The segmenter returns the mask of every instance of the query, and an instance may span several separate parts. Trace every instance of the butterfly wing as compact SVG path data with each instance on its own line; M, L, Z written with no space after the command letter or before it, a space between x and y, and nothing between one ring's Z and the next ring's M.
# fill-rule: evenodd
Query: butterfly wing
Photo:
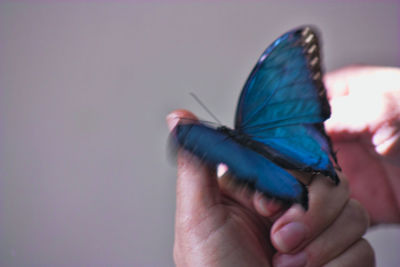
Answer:
M195 155L203 161L213 166L222 163L226 164L230 172L234 175L235 181L255 187L258 191L263 192L266 196L278 199L288 204L299 203L306 209L308 205L308 193L304 186L285 170L272 162L268 159L250 148L242 145L225 133L205 125L196 123L190 123L188 124L178 124L174 129L172 135L173 141L179 146Z
M286 168L322 173L331 177L336 183L339 181L331 160L336 161L329 138L325 132L323 123L330 115L330 109L322 79L318 39L315 31L309 27L305 27L288 32L276 40L262 55L247 80L240 96L235 119L235 128L258 142L262 148L262 152L273 161Z

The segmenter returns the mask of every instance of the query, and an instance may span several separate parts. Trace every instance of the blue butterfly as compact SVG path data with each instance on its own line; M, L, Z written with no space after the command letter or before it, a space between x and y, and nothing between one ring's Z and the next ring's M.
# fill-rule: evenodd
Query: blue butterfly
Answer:
M308 208L308 192L306 187L285 169L314 173L321 173L331 178L336 185L340 181L334 168L339 168L330 140L325 131L323 123L330 115L330 108L323 83L318 38L315 30L307 26L290 31L280 37L269 46L261 56L246 81L238 102L234 130L223 126L216 128L197 122L188 122L184 120L176 126L172 133L172 137L176 145L190 152L211 165L225 164L237 183L250 185L267 196L281 201L286 204L299 203L306 209Z

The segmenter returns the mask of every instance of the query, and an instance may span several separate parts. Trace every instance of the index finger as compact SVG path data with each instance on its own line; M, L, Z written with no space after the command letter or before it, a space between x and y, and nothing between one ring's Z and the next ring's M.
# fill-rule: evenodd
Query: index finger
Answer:
M179 149L177 159L177 171L178 173L176 189L177 193L176 200L176 214L177 220L181 220L185 221L188 217L192 220L201 220L202 215L207 212L209 208L215 205L219 200L219 189L215 173L211 168L195 156L190 153L183 150L184 149ZM178 123L185 123L185 120L190 121L198 121L195 115L185 110L176 110L167 116L167 122L171 132Z

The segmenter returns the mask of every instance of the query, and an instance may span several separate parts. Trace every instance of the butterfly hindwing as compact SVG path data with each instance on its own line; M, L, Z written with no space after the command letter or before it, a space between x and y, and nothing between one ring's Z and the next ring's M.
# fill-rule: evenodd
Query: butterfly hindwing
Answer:
M240 183L248 184L269 197L275 198L286 203L301 203L306 209L308 204L308 198L307 191L304 186L295 178L285 170L274 163L267 158L247 147L237 142L225 133L205 125L197 123L191 123L187 124L178 124L175 128L173 134L175 140L179 145L195 155L208 164L215 166L220 163L226 164L236 180Z

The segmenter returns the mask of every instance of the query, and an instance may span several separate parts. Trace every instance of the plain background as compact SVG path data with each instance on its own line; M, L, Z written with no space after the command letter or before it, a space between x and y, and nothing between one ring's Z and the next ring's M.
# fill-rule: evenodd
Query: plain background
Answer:
M312 24L321 29L325 67L327 71L355 63L398 66L400 62L400 4L395 1L298 1L201 1L117 1L85 2L42 1L0 2L0 266L173 266L172 253L175 198L175 167L167 159L167 129L164 120L166 114L176 108L189 108L206 120L212 120L188 95L194 91L222 121L231 126L238 95L246 78L261 52L279 35L299 25ZM397 266L400 261L400 230L393 226L367 234L377 251L378 266Z

